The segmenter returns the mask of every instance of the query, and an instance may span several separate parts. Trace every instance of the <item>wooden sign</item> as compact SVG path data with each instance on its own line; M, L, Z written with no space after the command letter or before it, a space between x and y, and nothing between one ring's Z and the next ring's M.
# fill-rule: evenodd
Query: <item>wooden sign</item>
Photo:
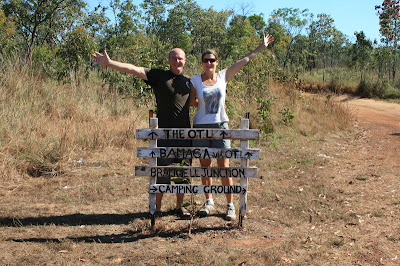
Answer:
M260 150L256 149L249 149L249 140L259 140L259 130L249 130L249 119L242 119L240 129L227 129L193 128L164 128L158 129L157 118L150 118L150 129L136 129L136 138L149 140L149 147L137 147L137 157L142 158L149 158L149 166L135 166L135 176L149 176L149 210L152 218L152 225L155 225L156 193L206 193L217 194L221 193L230 194L240 194L239 224L241 227L247 210L247 198L248 178L253 177L257 177L257 167L249 167L248 163L250 159L259 159L260 155ZM236 139L240 140L240 149L231 148L227 149L220 148L192 147L157 147L157 139L175 139L179 140L208 139ZM234 159L241 159L240 167L198 167L176 166L156 166L158 158L203 159L221 158ZM240 179L240 185L215 185L177 184L173 185L169 184L156 184L157 177L181 177L186 178L191 177L197 177L226 178L231 177Z
M192 159L196 158L201 159L221 158L236 159L259 159L260 151L259 149L238 149L206 148L178 147L161 147L155 148L141 147L137 147L137 157L140 158L173 158Z
M229 177L238 178L257 177L257 168L255 167L242 168L232 167L184 167L162 166L135 166L135 175L138 176L163 177L211 177L220 178Z
M203 129L199 128L193 129L187 129L189 128L182 129L178 128L174 129L162 128L164 129L136 129L136 138L139 139L235 139L254 140L259 139L259 130L251 130L229 129L225 130L221 129Z
M232 194L245 194L247 190L243 187L236 185L228 186L230 185L186 185L178 184L180 185L160 184L156 185L149 185L149 193L196 193L194 194L200 193L225 194L227 193Z

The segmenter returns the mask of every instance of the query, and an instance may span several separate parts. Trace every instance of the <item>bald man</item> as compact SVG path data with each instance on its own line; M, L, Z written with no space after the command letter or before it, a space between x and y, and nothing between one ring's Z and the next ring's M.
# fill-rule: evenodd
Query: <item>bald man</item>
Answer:
M94 61L100 65L109 67L121 72L132 74L142 79L151 86L155 94L157 107L158 126L161 128L190 128L189 108L190 104L189 99L190 87L189 83L190 79L182 74L186 59L185 52L179 48L175 48L170 51L168 59L170 68L168 70L156 69L152 69L136 66L132 64L115 61L110 59L105 50L103 54L96 52L92 54ZM180 147L191 146L191 140L158 140L158 147ZM182 206L184 194L177 194L177 199L175 211L182 217L187 217L191 214ZM166 166L175 163L181 163L181 159L166 158L165 159L157 158L157 165L162 166ZM161 206L163 194L157 192L156 197L156 216L162 215ZM170 184L170 177L166 178L157 178L157 184Z

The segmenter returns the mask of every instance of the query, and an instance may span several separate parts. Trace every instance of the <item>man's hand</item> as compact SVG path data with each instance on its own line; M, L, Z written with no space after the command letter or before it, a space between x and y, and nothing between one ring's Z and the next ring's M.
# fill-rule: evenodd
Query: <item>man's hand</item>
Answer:
M110 62L111 61L105 49L104 51L104 55L100 53L96 52L93 53L92 56L95 62L103 66L108 66L108 65Z

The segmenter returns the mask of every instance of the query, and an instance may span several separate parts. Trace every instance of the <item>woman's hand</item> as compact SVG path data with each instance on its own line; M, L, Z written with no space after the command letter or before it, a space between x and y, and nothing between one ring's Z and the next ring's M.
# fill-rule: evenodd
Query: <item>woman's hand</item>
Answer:
M110 62L111 61L105 49L104 51L104 55L97 52L94 52L92 55L94 62L95 62L103 66L107 66Z
M266 35L264 35L263 40L263 45L266 47L271 43L274 41L274 37L272 35L268 34Z

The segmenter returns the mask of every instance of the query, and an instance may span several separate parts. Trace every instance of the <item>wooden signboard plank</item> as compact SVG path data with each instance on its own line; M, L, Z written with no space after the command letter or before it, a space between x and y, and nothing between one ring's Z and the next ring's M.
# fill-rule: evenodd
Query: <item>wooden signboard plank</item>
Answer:
M164 177L172 176L173 177L230 177L236 178L249 177L257 177L257 168L255 167L244 168L236 167L182 167L160 166L135 166L135 175L138 176Z
M186 129L174 128L162 128L158 129L136 129L136 138L139 139L238 139L255 140L259 139L259 130L252 130L230 129L225 130L223 129L203 129L199 128L193 129L184 128Z
M158 184L154 185L149 185L149 193L186 193L184 194L191 193L199 193L205 194L203 193L220 194L246 194L247 189L238 185L230 185L232 186L226 185L189 185L177 184L173 185L169 184Z
M140 158L175 158L190 159L194 158L205 159L217 158L240 159L259 159L260 153L260 149L236 149L232 148L228 149L218 148L205 148L183 147L159 147L155 148L141 147L137 147L137 157Z

